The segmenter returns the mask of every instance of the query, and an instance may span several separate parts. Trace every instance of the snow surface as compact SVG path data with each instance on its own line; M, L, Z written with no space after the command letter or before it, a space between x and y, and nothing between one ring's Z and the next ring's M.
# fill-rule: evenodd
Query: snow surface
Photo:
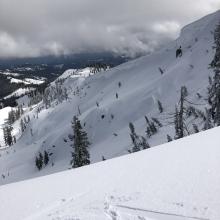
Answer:
M0 187L0 196L3 200L0 204L1 219L8 220L125 220L220 220L220 159L219 136L220 128L216 128L189 137L137 153L98 163L88 166L30 180L7 185Z

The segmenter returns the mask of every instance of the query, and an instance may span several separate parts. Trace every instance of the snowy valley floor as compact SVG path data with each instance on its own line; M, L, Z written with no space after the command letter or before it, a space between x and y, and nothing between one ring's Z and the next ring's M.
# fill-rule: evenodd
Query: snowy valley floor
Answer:
M219 136L220 128L216 128L189 137L137 153L98 163L85 167L16 183L5 185L0 187L0 216L1 220L110 220L187 220L191 219L204 220L220 220L220 157Z

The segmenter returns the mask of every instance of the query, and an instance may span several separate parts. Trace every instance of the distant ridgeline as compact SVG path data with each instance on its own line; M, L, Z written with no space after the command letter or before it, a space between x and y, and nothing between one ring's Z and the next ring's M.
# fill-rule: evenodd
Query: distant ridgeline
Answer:
M93 69L94 73L99 72L100 69L106 69L110 67L113 67L122 63L128 61L128 58L117 56L110 53L98 53L92 54L80 54L65 56L59 56L57 57L51 56L35 58L11 59L9 60L0 60L0 102L4 104L0 106L17 106L16 99L17 97L13 96L5 98L20 88L34 88L40 91L44 90L50 82L54 81L57 77L61 75L65 70L74 68L75 69L79 69L89 67ZM31 79L38 80L42 78L45 82L41 84L27 83L21 82L27 77ZM10 79L15 79L14 82ZM16 73L16 76L12 75Z

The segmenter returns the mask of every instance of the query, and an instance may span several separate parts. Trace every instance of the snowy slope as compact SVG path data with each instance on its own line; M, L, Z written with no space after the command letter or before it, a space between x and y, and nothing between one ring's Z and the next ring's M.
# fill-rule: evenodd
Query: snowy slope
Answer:
M9 79L11 83L15 83L29 85L33 84L38 85L43 84L45 81L44 80L36 79L27 78L23 79L23 80L11 77L7 77L7 79Z
M7 99L10 98L14 96L14 97L18 97L24 95L28 93L31 93L29 92L34 90L36 89L30 87L28 88L20 88L13 92L9 95L3 98Z
M220 163L219 158L220 154L219 141L219 136L220 128L216 128L211 130L198 134L154 148L103 162L80 168L30 180L7 185L0 187L0 197L3 199L0 205L1 220L113 220L213 220L220 220Z
M90 148L91 160L95 162L101 161L103 156L107 159L126 154L131 147L128 126L129 122L133 122L139 134L145 135L146 127L144 117L146 115L160 118L166 124L165 117L167 113L173 112L177 101L179 99L180 87L184 85L188 88L190 101L199 102L196 93L198 92L205 97L208 80L208 76L213 73L208 67L214 55L213 44L213 32L217 24L220 20L220 12L218 11L188 26L183 29L179 38L162 49L152 54L124 64L107 71L90 76L88 69L82 71L72 70L66 71L61 78L65 79L64 85L68 91L69 99L58 105L53 105L50 109L45 109L39 113L38 118L36 112L37 108L42 106L42 102L26 111L26 115L31 116L31 121L27 129L15 145L7 150L1 150L0 165L0 174L4 174L6 178L0 178L0 184L4 184L33 177L44 175L68 169L70 167L71 151L71 142L68 138L68 134L72 133L71 122L73 116L81 112L80 118L92 144ZM39 151L48 150L52 155L49 166L41 171L37 171L34 163L35 157ZM153 137L148 141L152 147L166 142L166 134L173 135L173 127L169 126L165 126ZM160 115L158 111L157 104L158 99L162 102L165 110L164 114ZM183 57L176 59L175 51L182 44L183 52ZM14 124L15 130L19 129L18 122ZM165 70L162 76L158 68ZM121 82L122 86L119 88L118 83ZM115 99L118 92L119 98ZM99 102L99 108L95 103ZM77 91L79 95L74 95ZM104 120L100 117L104 115ZM32 129L33 136L30 134Z

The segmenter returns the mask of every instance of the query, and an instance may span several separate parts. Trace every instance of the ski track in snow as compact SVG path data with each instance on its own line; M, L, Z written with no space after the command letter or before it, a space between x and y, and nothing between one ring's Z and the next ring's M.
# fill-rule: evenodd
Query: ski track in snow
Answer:
M114 204L115 199L114 196L110 196L108 200L107 198L105 204L104 202L105 208L105 212L110 219L111 220L127 220L131 219L138 220L146 220L150 219L161 220L191 220L210 220L207 218L199 217L183 215L179 214L165 212L157 210L153 210L129 206L118 203ZM132 197L128 198L122 197L121 198L117 198L116 201L126 201L124 202L132 201Z

